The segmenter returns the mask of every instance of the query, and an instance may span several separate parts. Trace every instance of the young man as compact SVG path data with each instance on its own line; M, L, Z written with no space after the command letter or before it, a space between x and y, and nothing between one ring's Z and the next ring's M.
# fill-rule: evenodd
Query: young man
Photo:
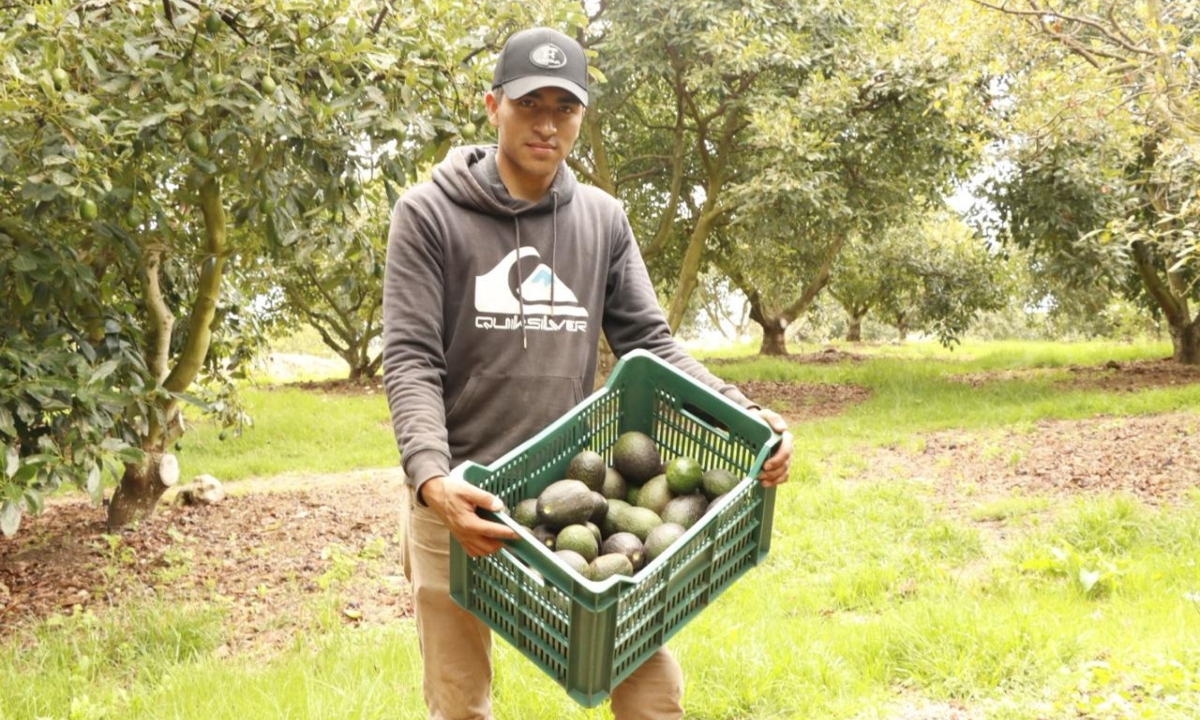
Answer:
M620 202L595 188L578 184L565 162L578 134L588 100L586 59L581 45L555 30L538 28L513 34L497 59L492 90L484 97L489 119L498 132L498 145L456 148L434 171L432 181L409 189L396 205L391 221L384 295L384 376L396 437L410 491L403 523L405 572L411 584L424 667L424 695L431 720L491 720L489 628L454 603L448 592L449 539L452 534L471 557L494 553L513 535L505 526L479 519L475 508L500 509L498 497L447 477L451 468L467 459L487 465L567 412L591 392L601 331L617 355L645 347L745 407L754 407L742 394L710 373L676 344L664 319ZM682 676L678 665L664 647L611 693L611 707L617 720L665 720L681 718ZM765 464L759 479L768 486L786 482L792 443L782 419L772 411L758 411L784 438L780 448Z

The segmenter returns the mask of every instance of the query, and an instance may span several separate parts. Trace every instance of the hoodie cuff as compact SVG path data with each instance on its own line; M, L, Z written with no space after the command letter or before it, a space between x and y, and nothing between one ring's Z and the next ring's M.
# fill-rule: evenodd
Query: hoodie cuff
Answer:
M727 398L736 404L747 410L757 410L762 407L748 399L745 395L735 388L727 388L721 393Z
M405 458L403 465L408 482L413 488L419 503L425 505L421 498L420 491L423 484L432 478L448 476L450 472L448 458L443 454L435 450L423 450L411 454Z

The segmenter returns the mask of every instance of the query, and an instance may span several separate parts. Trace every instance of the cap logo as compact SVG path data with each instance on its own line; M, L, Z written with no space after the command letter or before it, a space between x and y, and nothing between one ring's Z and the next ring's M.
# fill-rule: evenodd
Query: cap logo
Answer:
M539 46L533 49L530 54L530 61L537 66L548 69L556 69L564 67L567 63L567 58L565 52L557 46L551 43L547 43Z

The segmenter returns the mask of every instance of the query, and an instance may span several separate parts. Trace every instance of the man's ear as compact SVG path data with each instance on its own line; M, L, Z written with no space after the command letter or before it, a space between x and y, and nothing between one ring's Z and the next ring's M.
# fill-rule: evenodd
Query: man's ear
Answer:
M489 91L485 95L485 105L490 124L494 127L498 127L498 113L500 101L496 97L495 92Z

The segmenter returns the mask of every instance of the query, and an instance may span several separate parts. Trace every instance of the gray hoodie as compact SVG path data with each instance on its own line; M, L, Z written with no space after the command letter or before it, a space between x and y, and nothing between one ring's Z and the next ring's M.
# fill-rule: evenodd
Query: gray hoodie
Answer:
M434 169L432 181L409 188L396 204L391 220L384 291L384 377L394 430L408 480L417 488L467 459L487 465L559 418L591 393L601 331L618 357L635 348L647 349L744 406L753 406L743 395L688 356L671 336L620 202L597 188L580 184L564 163L546 196L537 204L512 198L499 180L494 147L472 146L455 149Z

